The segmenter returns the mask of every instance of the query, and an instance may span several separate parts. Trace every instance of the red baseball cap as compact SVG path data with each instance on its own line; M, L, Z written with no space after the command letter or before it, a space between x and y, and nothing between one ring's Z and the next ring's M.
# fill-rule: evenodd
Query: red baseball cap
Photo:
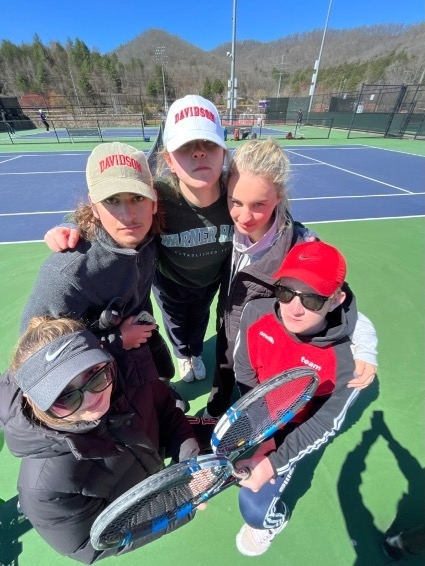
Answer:
M307 284L320 294L324 296L331 296L344 282L346 275L346 262L344 257L335 247L320 241L306 242L295 245L288 253L284 259L280 267L273 276L276 279L287 277L297 279Z

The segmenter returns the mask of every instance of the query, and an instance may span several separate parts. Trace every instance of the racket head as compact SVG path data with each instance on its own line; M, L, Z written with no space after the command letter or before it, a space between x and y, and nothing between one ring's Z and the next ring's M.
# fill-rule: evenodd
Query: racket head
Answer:
M318 374L312 369L304 366L288 370L256 386L232 405L217 423L211 438L211 447L215 454L233 459L271 436L293 418L310 400L316 391L319 381Z
M207 500L220 491L221 487L232 474L233 468L229 460L211 454L190 459L166 468L141 482L123 494L107 507L97 518L91 528L90 537L92 546L98 550L123 546L136 539L146 536L163 532L175 522L190 515L200 503Z

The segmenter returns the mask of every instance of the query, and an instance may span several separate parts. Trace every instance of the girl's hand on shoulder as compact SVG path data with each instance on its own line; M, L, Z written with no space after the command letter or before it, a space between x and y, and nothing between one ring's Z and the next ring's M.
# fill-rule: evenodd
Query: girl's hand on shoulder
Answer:
M45 234L44 239L45 242L51 251L59 252L75 248L79 240L80 236L79 229L74 228L58 226L51 229Z
M307 228L306 228L304 233L303 234L303 240L306 242L312 242L319 241L319 238L317 232L311 230Z

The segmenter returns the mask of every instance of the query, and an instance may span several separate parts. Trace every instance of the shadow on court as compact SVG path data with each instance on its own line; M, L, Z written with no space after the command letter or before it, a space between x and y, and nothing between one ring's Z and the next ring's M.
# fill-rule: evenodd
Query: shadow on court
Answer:
M334 438L332 438L320 448L307 456L298 463L292 479L289 483L284 492L284 501L293 512L297 503L311 487L312 480L314 476L315 469L319 463L325 449L333 442ZM335 438L348 431L360 418L367 407L378 398L379 388L378 380L376 378L372 384L361 392L353 406L349 410L340 431Z
M19 539L23 534L32 529L32 526L25 516L17 512L18 495L7 501L0 504L0 529L1 533L0 540L0 566L18 566L18 559L23 550L23 546Z
M347 457L341 470L338 486L338 492L344 516L349 537L354 543L357 556L353 566L363 566L367 564L381 565L393 563L383 553L381 546L385 534L376 527L373 515L364 504L361 492L362 476L366 468L365 463L367 455L380 436L385 439L397 462L399 470L404 476L408 485L407 491L400 499L395 519L388 531L395 534L402 530L419 526L425 522L424 513L425 492L424 471L417 460L394 438L384 420L383 412L378 410L373 412L371 422L371 428L363 432L362 439L360 443ZM409 557L409 564L423 564L423 556Z

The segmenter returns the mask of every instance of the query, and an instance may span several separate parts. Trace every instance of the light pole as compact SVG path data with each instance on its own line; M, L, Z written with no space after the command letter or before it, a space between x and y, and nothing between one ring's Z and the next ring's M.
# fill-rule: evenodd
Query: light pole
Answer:
M237 80L235 77L235 52L236 30L236 20L237 4L237 0L233 0L233 6L232 29L232 49L231 53L227 52L227 56L231 58L231 67L228 95L228 99L227 108L230 104L230 111L229 113L230 123L233 124L233 119L234 111L237 101L236 88L237 90Z
M162 46L161 47L157 47L155 53L157 62L161 65L162 75L163 86L164 104L164 112L166 116L168 113L168 104L167 99L165 79L164 70L164 64L166 60L165 48L166 47Z
M312 105L314 95L315 91L318 72L319 70L322 53L325 39L328 25L329 17L331 9L332 4L332 0L329 0L327 15L324 29L318 58L315 62L314 69L312 77L312 81L309 93L310 97L307 116L307 120L308 120Z
M279 71L279 78L277 92L277 96L275 97L279 98L280 96L280 92L282 76L284 72L283 68L284 56L285 55L282 55L281 68Z

